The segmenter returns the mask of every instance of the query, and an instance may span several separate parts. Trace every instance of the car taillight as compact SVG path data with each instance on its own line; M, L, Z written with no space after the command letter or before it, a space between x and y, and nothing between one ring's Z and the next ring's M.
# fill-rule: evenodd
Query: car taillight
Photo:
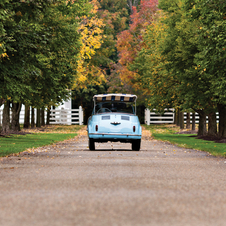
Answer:
M136 130L136 127L134 125L133 127L133 132L137 131Z
M97 132L98 130L98 126L97 124L95 128L96 130Z

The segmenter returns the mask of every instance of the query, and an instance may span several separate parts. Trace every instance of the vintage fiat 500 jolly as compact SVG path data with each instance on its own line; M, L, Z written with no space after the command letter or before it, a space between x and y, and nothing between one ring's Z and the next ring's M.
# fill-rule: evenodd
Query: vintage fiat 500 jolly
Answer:
M87 131L88 129L89 147L90 150L95 150L95 142L109 142L107 141L115 142L132 143L132 150L139 151L141 143L141 137L142 131L138 117L136 114L136 102L137 96L129 94L100 94L93 96L94 105L93 114L89 117L88 122Z

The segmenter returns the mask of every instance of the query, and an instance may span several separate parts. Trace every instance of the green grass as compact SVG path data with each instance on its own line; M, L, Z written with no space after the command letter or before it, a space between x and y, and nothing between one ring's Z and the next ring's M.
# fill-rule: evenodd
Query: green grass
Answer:
M172 125L153 125L147 126L145 125L144 127L152 132L152 136L156 139L164 141L168 141L171 143L184 148L189 148L208 152L215 156L221 156L226 157L226 144L224 143L217 143L213 141L208 141L200 139L197 139L196 134L174 134L179 131L179 128Z
M48 125L50 126L45 126L40 128L26 129L21 132L31 133L32 134L20 135L11 135L4 137L0 137L0 157L7 156L11 154L18 153L27 150L27 149L41 147L46 145L50 145L54 143L72 138L76 136L76 132L81 129L85 127L84 126L74 125L69 126L65 125ZM22 130L22 125L21 128Z
M30 148L35 148L43 146L48 145L61 141L75 137L76 133L68 134L70 133L65 134L51 133L33 133L35 134L19 135L11 135L7 137L0 137L0 155L1 157L11 155L9 154L18 153L24 151Z

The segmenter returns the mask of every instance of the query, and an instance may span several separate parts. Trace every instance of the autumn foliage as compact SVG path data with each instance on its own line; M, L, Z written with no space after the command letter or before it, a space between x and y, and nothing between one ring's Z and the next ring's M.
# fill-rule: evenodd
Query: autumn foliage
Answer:
M144 44L143 40L143 36L145 33L147 26L153 22L154 16L158 9L157 7L158 1L156 0L142 0L139 7L133 7L133 12L131 16L131 21L129 29L122 32L118 35L117 47L119 54L119 59L120 69L119 73L121 78L124 82L129 83L133 82L133 78L137 76L136 72L129 70L129 66L134 60L137 56L137 54L141 49ZM136 84L131 84L136 88Z
M90 84L94 85L98 85L102 83L105 78L104 74L100 67L92 64L91 59L96 54L96 50L100 48L103 41L103 29L104 25L103 20L97 17L98 5L97 0L92 0L91 3L93 6L89 14L84 16L80 18L80 25L78 30L81 35L81 44L80 53L77 62L77 78L75 81L74 88L85 88Z

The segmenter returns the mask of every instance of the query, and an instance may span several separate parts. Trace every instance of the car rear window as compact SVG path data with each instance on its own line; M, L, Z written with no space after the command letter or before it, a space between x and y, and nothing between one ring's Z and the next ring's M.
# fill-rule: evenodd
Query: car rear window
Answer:
M95 112L96 114L105 113L109 113L113 112L120 113L125 113L134 114L134 110L133 103L128 103L122 102L124 103L118 102L100 102L102 103L98 103L95 108Z

